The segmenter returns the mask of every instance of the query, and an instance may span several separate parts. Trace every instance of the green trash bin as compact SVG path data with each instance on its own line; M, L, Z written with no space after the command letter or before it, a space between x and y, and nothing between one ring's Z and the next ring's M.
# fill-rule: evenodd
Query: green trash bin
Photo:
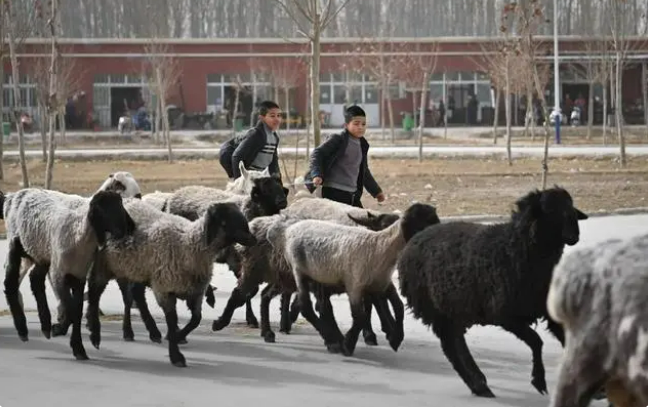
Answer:
M9 137L11 130L11 124L8 122L3 122L2 125L2 132L3 136L8 137Z
M405 113L404 116L402 124L403 128L403 130L407 131L411 131L412 130L414 126L414 122L413 117L411 113Z
M234 122L235 131L237 131L238 132L243 130L243 118L236 118Z

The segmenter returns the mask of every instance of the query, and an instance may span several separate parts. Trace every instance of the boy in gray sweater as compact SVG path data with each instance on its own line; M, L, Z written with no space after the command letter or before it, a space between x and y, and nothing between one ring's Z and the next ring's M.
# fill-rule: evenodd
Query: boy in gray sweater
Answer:
M323 143L312 151L310 162L310 170L307 178L312 178L312 184L308 188L312 193L316 186L322 185L322 197L328 199L362 208L361 197L364 188L379 202L385 201L385 196L369 169L367 157L369 144L364 137L366 129L366 115L363 109L355 105L345 110L345 129L342 133L333 134Z

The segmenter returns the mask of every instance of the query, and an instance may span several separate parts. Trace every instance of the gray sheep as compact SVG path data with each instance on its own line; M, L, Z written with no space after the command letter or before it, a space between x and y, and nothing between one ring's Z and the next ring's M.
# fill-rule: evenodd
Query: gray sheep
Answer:
M343 354L349 356L354 353L360 331L367 326L367 317L365 309L365 295L386 296L393 285L391 281L395 265L401 251L407 242L427 227L440 222L434 207L423 204L414 204L408 208L400 219L384 230L376 232L367 229L342 225L336 223L318 220L302 220L288 225L277 223L267 232L268 239L277 251L283 249L286 260L291 266L297 287L302 314L321 334L327 344L337 343ZM331 308L327 306L321 307L319 321L313 310L309 293L309 280L329 288L333 292L345 292L349 299L353 321L352 326L343 338L335 323ZM392 348L397 349L403 338L403 314L396 311L397 330L390 335L389 341Z
M45 294L45 281L48 270L55 291L64 305L66 317L71 321L73 327L70 343L74 356L80 361L88 358L81 339L81 322L83 307L83 290L88 270L95 259L96 251L105 245L109 235L117 239L132 235L135 225L123 206L122 197L114 192L99 191L89 199L80 196L64 194L60 192L33 188L26 188L2 197L3 216L6 225L9 248L4 285L5 293L19 337L24 341L29 340L24 310L19 298L19 279L21 259L27 258L34 264L30 276L31 287L36 299L42 333L49 339L51 331L51 317Z
M648 405L648 369L646 363L648 342L648 233L625 241L617 240L608 240L587 248L574 251L566 255L555 268L547 299L547 308L550 316L564 327L566 344L555 391L552 398L551 407L584 407L588 405L601 385L605 385L608 400L616 407L642 407Z
M553 269L560 259L565 245L575 245L579 240L579 220L587 219L587 215L574 207L572 198L566 190L557 187L541 191L532 191L518 200L510 220L505 223L489 225L465 222L448 222L428 228L413 238L403 251L398 263L400 289L415 317L430 327L441 342L443 352L461 378L476 396L494 397L483 374L471 355L464 338L465 333L472 325L496 325L513 334L531 348L533 357L532 384L541 394L547 392L542 355L542 340L530 326L542 318L547 319L549 330L563 343L563 330L547 316L546 300Z
M237 206L231 203L212 204L198 220L191 221L179 216L159 212L140 200L130 200L124 205L137 226L134 234L123 239L108 239L105 248L99 255L90 274L88 285L88 325L92 344L98 349L100 344L100 330L98 312L99 299L110 278L122 278L135 283L150 286L159 305L164 311L168 329L169 356L172 364L179 367L186 367L186 362L178 347L179 340L183 339L200 324L203 296L212 276L213 258L220 249L232 244L253 245L257 241L250 232L247 221ZM178 332L176 305L176 298L185 300L191 312L191 319L183 329Z

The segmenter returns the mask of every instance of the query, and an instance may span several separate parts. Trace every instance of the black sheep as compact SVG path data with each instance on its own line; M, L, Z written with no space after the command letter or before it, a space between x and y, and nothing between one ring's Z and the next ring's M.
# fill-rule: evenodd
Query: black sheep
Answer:
M472 357L465 341L464 334L472 325L496 325L512 333L531 348L533 356L532 385L541 393L547 393L542 355L542 340L530 326L542 318L546 319L550 331L564 345L564 333L561 326L549 319L546 307L546 300L553 269L560 259L565 245L575 245L579 240L579 220L587 219L587 215L574 207L571 195L559 186L543 191L533 191L517 201L509 222L491 225L463 222L450 222L429 227L412 238L402 253L397 266L401 292L416 318L431 327L439 339L444 353L457 372L474 394L484 397L494 397L483 374Z

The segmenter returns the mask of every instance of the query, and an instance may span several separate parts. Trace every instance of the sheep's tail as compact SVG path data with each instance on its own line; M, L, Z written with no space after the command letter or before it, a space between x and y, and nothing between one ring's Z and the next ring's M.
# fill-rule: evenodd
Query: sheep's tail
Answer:
M0 219L4 219L4 209L5 199L6 199L5 195L1 190L0 192Z

